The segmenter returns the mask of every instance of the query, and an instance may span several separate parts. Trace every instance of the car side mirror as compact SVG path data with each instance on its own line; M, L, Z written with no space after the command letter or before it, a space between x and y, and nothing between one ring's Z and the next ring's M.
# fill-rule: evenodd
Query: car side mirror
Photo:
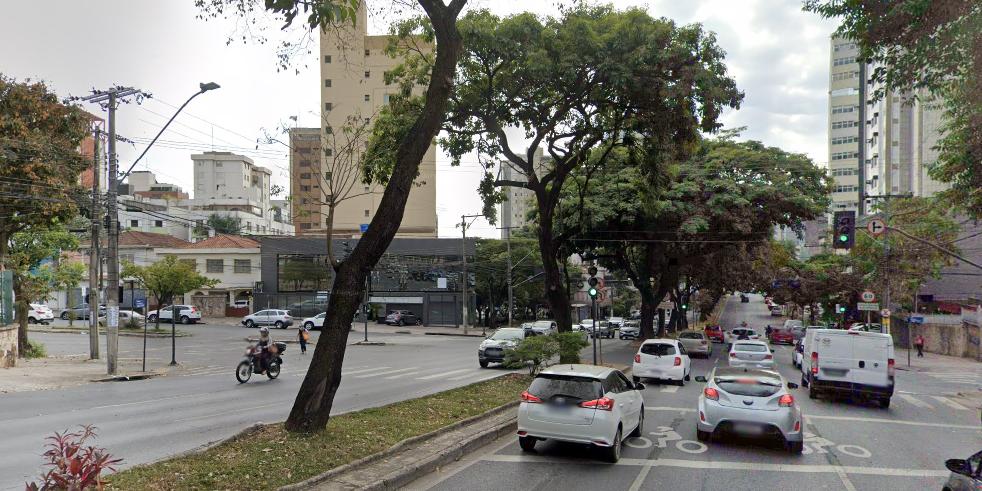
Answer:
M706 377L704 376L696 376L695 379L698 382L705 383L708 381Z
M642 383L639 382L634 384L634 389L640 391L641 391L645 390L646 386Z
M799 385L795 383L791 382L787 382L787 387L790 389L798 389L799 387Z
M950 459L945 462L946 466L951 472L962 475L969 475L971 471L970 467L967 461L963 459Z

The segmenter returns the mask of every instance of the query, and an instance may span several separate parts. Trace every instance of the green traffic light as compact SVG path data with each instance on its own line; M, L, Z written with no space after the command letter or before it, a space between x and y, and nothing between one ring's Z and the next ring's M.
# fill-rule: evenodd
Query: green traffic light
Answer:
M680 307L682 307L682 310L687 310L687 306L688 305L684 304Z
M839 241L842 242L847 242L848 240L848 236L846 235L840 235L839 237Z
M596 297L598 292L597 293L597 289L593 288L591 288L588 290L588 294L592 297Z

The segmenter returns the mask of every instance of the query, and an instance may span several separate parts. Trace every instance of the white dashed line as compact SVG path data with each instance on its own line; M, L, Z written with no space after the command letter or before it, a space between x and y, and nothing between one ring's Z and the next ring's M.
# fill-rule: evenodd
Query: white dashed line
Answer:
M940 396L931 396L932 398L945 405L953 409L958 410L967 410L968 408L946 397Z
M472 369L461 369L459 370L449 371L427 376L423 377L418 377L417 380L429 380L449 376L447 375L458 374L464 372L468 372Z
M903 393L897 393L896 395L907 402L915 406L927 409L933 409L933 406L917 398L907 394Z
M660 392L667 393L676 393L680 387L676 386L665 386L661 387Z
M418 367L410 367L410 368L382 371L383 372L372 373L355 377L359 379L374 377L383 375L387 375L414 370Z

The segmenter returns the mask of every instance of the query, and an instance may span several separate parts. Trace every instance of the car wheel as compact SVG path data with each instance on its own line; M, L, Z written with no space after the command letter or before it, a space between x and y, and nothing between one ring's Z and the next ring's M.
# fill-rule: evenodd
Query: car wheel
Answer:
M686 381L690 381L691 380L691 376L690 373L686 373L684 377L685 382Z
M706 442L710 441L712 434L713 433L705 431L699 430L697 428L697 440L701 442Z
M641 412L639 417L639 421L636 427L629 436L632 437L641 437L643 432L644 414L644 406L641 407Z
M818 398L818 390L813 386L815 385L810 385L809 387L809 391L808 395L810 399L814 399Z
M28 319L28 323L31 324L36 324L38 320L33 317L29 317Z
M415 324L418 326L422 326L423 324L422 319L417 319Z
M63 312L60 314L60 318L63 320L67 320L68 318L68 314L67 312Z
M278 329L284 329L285 327L284 323L281 321L276 321L273 326Z
M636 376L632 376L633 382L636 384L640 382L641 380L641 378Z
M619 426L615 435L611 446L603 448L603 454L604 460L610 463L617 463L620 458L622 441L622 431Z
M157 318L157 316L152 314L151 315L147 317L148 322L156 322Z
M489 366L489 362L485 360L479 360L479 364L481 368L486 368Z
M250 328L254 328L255 326L255 322L251 319L247 319L245 322L245 327Z
M400 327L401 327L405 325L404 321L401 319L395 324Z
M526 452L533 452L537 441L535 438L531 437L523 436L519 436L519 443L522 450Z
M882 398L878 400L879 407L883 409L887 409L889 408L891 399L889 398Z
M185 315L180 318L181 323L187 325L191 323L191 319L187 316Z
M681 387L685 385L685 379L684 377L680 379L676 381L675 380L675 384Z
M304 324L304 327L309 330L313 330L314 329L314 325L313 322L309 322L309 321Z
M797 441L795 442L785 442L785 448L789 453L797 455L802 453L803 449L803 441Z

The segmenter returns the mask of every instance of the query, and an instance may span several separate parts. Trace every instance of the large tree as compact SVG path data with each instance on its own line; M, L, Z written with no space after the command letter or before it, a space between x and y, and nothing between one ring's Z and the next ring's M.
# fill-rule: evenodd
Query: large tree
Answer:
M537 235L544 272L545 294L560 330L571 330L570 304L561 266L567 252L553 226L565 182L573 171L582 171L584 189L590 186L590 176L603 167L614 148L632 146L638 135L644 135L664 160L671 160L691 149L700 131L713 132L719 128L718 117L724 107L737 107L742 97L723 65L723 54L712 35L698 25L678 26L668 19L654 19L642 9L615 10L612 6L588 6L580 4L562 11L561 16L540 19L530 13L501 18L483 10L469 13L461 23L466 45L448 117L445 146L455 163L475 150L487 172L479 189L485 200L484 214L493 219L495 205L501 201L500 187L524 187L533 192L537 208ZM495 174L501 166L509 166L520 178L506 181Z
M474 264L467 265L475 271L475 291L479 303L487 310L493 310L500 306L508 304L508 245L505 240L491 239L479 239L476 244ZM542 269L539 259L537 243L533 240L513 237L511 243L513 299L516 312L527 312L542 301L542 286L536 275L540 274Z
M975 0L851 0L805 0L804 8L828 18L836 18L842 22L837 34L856 40L861 49L861 59L874 63L875 68L870 77L883 83L883 88L901 93L908 97L939 98L943 100L945 117L938 161L930 170L933 177L951 184L951 189L941 194L976 217L982 216L982 2ZM873 96L882 98L885 92L881 89Z
M79 151L81 141L90 134L90 117L76 106L61 101L44 83L31 81L19 82L0 74L0 266L4 264L13 235L33 227L46 227L56 223L64 223L78 212L77 203L85 200L84 191L78 184L79 173L93 163L83 158Z

